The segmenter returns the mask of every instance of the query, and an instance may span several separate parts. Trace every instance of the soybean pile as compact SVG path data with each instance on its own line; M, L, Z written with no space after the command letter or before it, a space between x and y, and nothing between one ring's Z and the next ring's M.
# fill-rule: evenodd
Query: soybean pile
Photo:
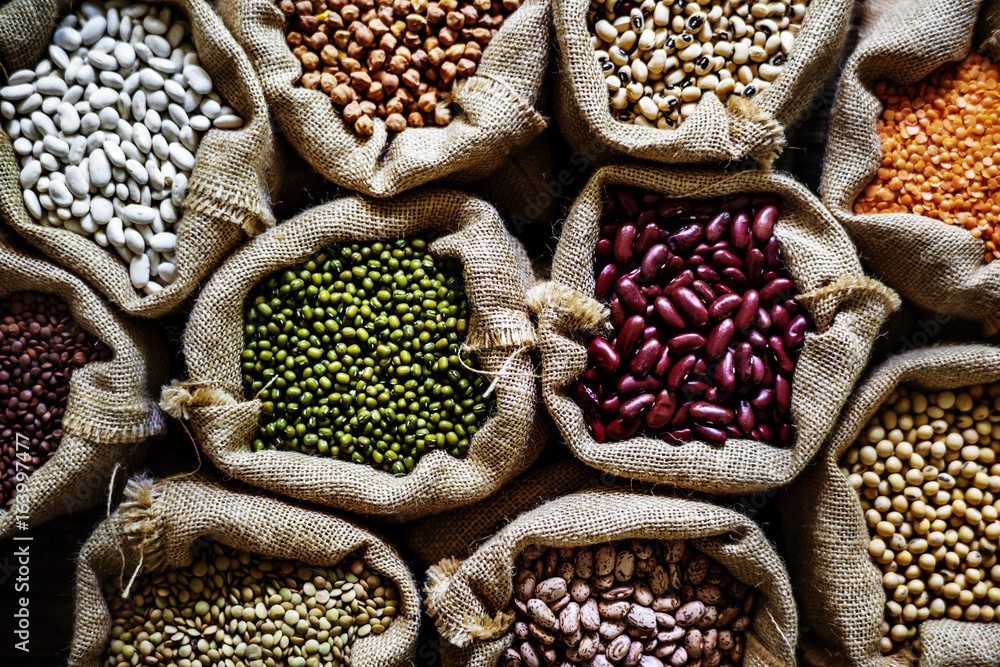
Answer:
M655 667L694 665L741 665L746 646L745 631L750 627L755 595L750 587L733 577L721 564L690 546L686 540L663 541L635 539L597 546L559 548L534 545L527 547L517 559L514 586L514 640L499 662L502 667L537 667L541 664L564 665Z
M717 445L732 437L769 441L783 447L791 444L795 435L790 413L792 375L811 320L795 299L796 289L783 264L778 240L772 233L779 216L777 196L764 193L698 201L665 197L657 193L619 187L609 189L595 255L595 298L610 303L612 339L596 336L589 341L587 371L569 388L597 442L627 439L638 433L655 435L673 446L698 438Z
M1000 540L1000 383L933 392L901 387L888 397L840 462L842 472L859 495L861 507L871 535L867 551L882 572L886 596L886 616L882 628L881 651L889 653L912 642L918 635L918 626L923 620L946 618L969 621L991 622L1000 618L1000 566L997 551Z
M29 475L55 455L62 436L62 421L70 391L70 380L74 371L91 362L110 358L112 350L88 334L71 318L68 305L61 299L53 295L33 292L16 292L0 299L0 425L0 508L7 509L14 504L18 486L27 482Z
M210 129L236 129L244 123L219 97L207 72L201 66L188 23L177 8L110 0L105 3L86 2L58 23L44 57L34 68L13 71L0 91L0 113L20 164L19 178L26 210L41 226L65 229L93 240L127 265L132 285L148 295L174 283L179 269L175 262L177 231L201 136Z
M1000 94L997 89L1000 71L987 57L974 53L961 62L943 67L918 83L903 86L884 82L877 83L874 91L886 107L876 125L884 157L875 176L854 203L855 213L914 213L964 228L984 242L984 258L988 263L998 257L1000 202L1000 166L993 157L995 146L1000 143Z
M350 664L351 645L357 639L386 632L399 609L399 596L393 583L370 571L362 560L350 557L335 567L316 567L297 561L269 559L215 542L195 541L196 554L192 565L159 573L142 574L123 597L116 582L105 584L104 592L112 617L111 639L102 663L107 667L142 664L174 664L180 667L241 664L251 667L337 667Z
M733 94L749 99L763 92L777 79L792 51L807 8L807 2L744 2L712 0L685 3L660 0L598 2L593 0L586 16L594 38L595 58L608 86L612 116L619 121L663 129L673 129L692 114L703 94L714 93L723 101Z
M364 464L398 475L408 474L427 451L441 449L459 458L465 454L475 433L492 408L494 399L481 397L489 382L472 368L473 361L459 358L471 314L459 261L434 257L424 236L392 241L331 245L299 266L276 273L255 287L245 302L246 340L242 366L247 389L262 401L263 414L254 449L287 449Z

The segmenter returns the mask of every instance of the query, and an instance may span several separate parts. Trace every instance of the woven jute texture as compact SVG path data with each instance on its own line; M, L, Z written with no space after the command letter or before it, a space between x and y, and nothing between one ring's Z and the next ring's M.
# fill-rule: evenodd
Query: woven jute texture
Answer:
M442 635L443 667L493 667L511 641L513 616L510 612L515 559L529 545L564 547L591 545L632 538L692 540L692 545L727 568L734 577L756 590L757 599L747 637L747 646L743 665L776 667L795 664L797 614L785 566L757 525L750 519L731 510L690 498L656 496L620 488L593 488L554 500L516 518L465 560L447 559L428 569L426 593L428 611Z
M107 495L110 477L115 471L120 481L145 457L149 439L166 432L165 419L156 402L156 392L169 373L163 338L144 323L130 321L110 308L82 280L42 259L13 248L0 237L0 297L22 291L32 291L56 295L67 303L72 318L87 332L113 350L108 361L93 361L73 372L62 425L63 435L54 456L32 473L18 498L25 494L28 509L26 518L15 515L21 512L0 511L0 539L18 531L18 519L34 527L56 516L90 507ZM23 500L14 500L18 508Z
M350 555L362 558L373 570L395 582L402 606L385 633L361 638L352 644L351 665L355 667L401 667L412 664L420 621L420 599L411 572L397 552L380 537L352 521L270 497L252 494L237 484L226 484L206 475L155 481L144 478L131 479L120 507L94 530L78 555L75 591L74 634L68 664L72 667L98 667L109 640L112 619L101 589L107 581L128 580L134 572L149 573L189 566L193 561L192 548L197 539L208 537L233 548L272 558L298 560L317 567L334 566Z
M449 100L463 109L446 127L408 128L392 137L381 118L376 120L373 136L357 136L327 94L297 85L303 69L285 42L286 21L272 0L219 0L219 12L254 64L276 122L297 150L320 173L337 184L374 197L390 197L421 184L436 180L448 185L474 182L495 170L511 150L528 142L548 124L537 108L549 58L550 0L526 0L505 22L485 50L474 75L455 85Z
M880 325L899 304L898 297L879 282L865 277L850 238L817 199L791 177L775 173L748 171L733 174L657 167L612 166L598 170L576 200L564 224L552 265L552 282L537 286L528 297L538 316L543 398L553 419L572 451L588 465L623 477L716 493L749 493L782 485L791 480L816 453L866 363ZM791 418L797 432L791 448L779 448L763 442L730 438L720 447L699 440L675 447L656 438L638 437L618 442L596 443L579 407L565 391L585 370L588 356L579 330L607 333L601 317L606 307L594 300L594 255L607 186L627 185L676 197L710 198L726 194L772 192L779 196L780 217L775 229L785 264L799 292L798 299L810 314L815 329L807 334L792 380Z
M532 349L536 335L525 302L525 294L534 282L530 261L521 245L508 234L495 210L484 202L456 191L429 189L384 202L345 198L314 208L252 240L223 264L204 288L191 314L183 342L189 378L165 391L162 404L174 415L187 417L201 448L225 473L271 491L364 514L394 515L412 518L481 499L524 470L539 454L549 430L538 397ZM441 449L426 453L412 472L400 478L365 465L291 451L254 451L252 447L260 417L261 401L243 392L240 355L244 347L243 302L253 286L273 272L300 262L330 243L401 238L420 233L438 236L428 247L434 255L460 259L472 312L466 342L483 372L496 380L496 411L473 437L466 457L457 459Z
M976 35L995 29L997 3L978 0L910 0L884 9L873 22L844 69L833 108L821 186L823 202L847 228L868 268L904 297L929 309L983 322L990 334L1000 322L1000 264L983 262L984 244L963 228L928 217L906 213L854 214L854 202L882 165L883 151L875 123L883 113L883 104L873 91L879 80L901 85L919 82L940 66L964 59L974 49L996 60L1000 55L996 39L985 42Z
M462 507L406 524L404 528L406 548L426 567L435 564L448 557L467 558L481 542L492 536L520 514L535 507L545 501L593 486L606 485L614 477L585 466L577 460L571 458L532 467L488 498L466 507Z
M785 147L785 129L796 121L810 106L837 60L845 35L853 3L849 0L826 0L810 4L793 50L780 75L767 90L751 99L733 96L725 104L714 94L704 94L692 115L675 129L664 130L623 123L611 116L607 86L595 60L591 34L585 18L591 3L587 0L553 0L553 16L558 44L558 68L556 76L555 111L560 127L573 149L598 164L623 155L660 162L677 163L723 162L749 158L768 165Z
M787 560L805 623L813 630L816 644L809 651L828 660L822 664L879 667L909 666L916 655L910 649L883 656L878 647L886 600L881 573L867 552L869 535L858 496L838 467L839 460L894 388L903 385L929 390L955 389L972 384L1000 381L1000 347L964 343L924 348L894 356L873 369L859 385L817 460L780 497L780 515L789 555ZM921 667L982 667L1000 664L1000 624L930 620L920 623L917 636L922 646Z
M192 27L193 39L202 64L211 76L218 92L246 122L240 130L209 130L201 138L177 230L176 262L178 273L174 283L149 296L131 286L128 269L116 254L69 230L40 226L25 209L19 179L19 169L10 138L0 131L0 213L19 233L46 254L83 277L125 311L147 317L156 317L177 310L214 267L249 235L256 234L274 223L267 180L272 164L272 135L265 98L249 60L229 33L210 3L205 0L166 0L162 4L180 8ZM14 0L0 9L0 68L9 73L24 67L33 67L43 55L56 22L69 11L69 2L49 0Z

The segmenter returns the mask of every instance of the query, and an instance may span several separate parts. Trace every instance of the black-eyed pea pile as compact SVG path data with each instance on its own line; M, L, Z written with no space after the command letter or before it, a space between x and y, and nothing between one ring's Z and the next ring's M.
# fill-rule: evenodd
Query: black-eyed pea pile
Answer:
M766 90L779 75L792 50L807 9L807 2L785 0L774 2L738 2L734 0L701 0L694 2L655 0L592 0L587 19L592 33L596 59L608 86L612 116L620 121L664 129L674 128L690 115L703 94L713 92L723 101L733 94L749 98Z
M196 542L202 549L190 566L139 577L123 600L120 589L114 582L104 587L112 618L112 632L103 665L173 665L189 667L204 665L246 665L250 667L337 667L350 664L351 646L356 639L385 632L399 609L399 597L393 583L370 571L362 560L350 557L335 567L322 568L295 561L269 559L216 543Z
M636 539L595 546L560 548L532 545L523 550L516 563L513 606L516 618L512 643L500 660L501 667L538 667L542 665L587 665L591 667L655 667L693 665L708 667L741 664L745 649L745 631L750 627L755 596L750 588L730 575L721 564L690 546L686 540L665 541Z
M1000 540L1000 383L934 392L901 387L890 395L839 464L853 487L858 491L871 537L867 550L881 569L887 598L881 650L889 653L914 640L921 620L945 618L987 622L1000 618L1000 564L996 553Z

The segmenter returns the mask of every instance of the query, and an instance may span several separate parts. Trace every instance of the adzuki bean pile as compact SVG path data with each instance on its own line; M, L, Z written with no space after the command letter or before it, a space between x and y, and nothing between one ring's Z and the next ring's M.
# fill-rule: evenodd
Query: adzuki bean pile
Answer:
M69 391L69 379L74 370L92 361L110 358L110 350L85 332L71 319L67 304L56 296L32 292L17 292L0 299L0 414L0 475L0 508L8 508L13 504L18 484L23 484L29 475L54 455L62 435L61 423Z
M347 0L280 0L278 6L288 20L287 43L303 66L302 87L324 91L341 110L346 121L358 135L372 135L375 117L384 118L387 130L397 132L409 127L448 125L452 114L445 97L456 81L473 75L484 50L498 31L507 15L518 8L521 0L441 0L435 3L424 0L357 0L351 4Z
M554 548L534 545L524 549L516 564L513 605L516 612L513 643L500 660L501 667L584 664L593 667L662 667L740 665L745 651L745 636L755 598L751 588L731 576L722 565L680 540L666 542L636 539L596 547Z
M794 301L795 286L782 265L779 244L772 231L778 218L777 198L766 193L710 200L668 199L657 193L618 188L610 190L596 250L596 299L610 302L614 338L610 342L599 336L589 341L589 367L571 389L597 441L628 439L642 430L677 446L698 437L712 443L723 443L728 436L765 440L787 447L795 432L790 420L791 383L797 357L810 323L803 308Z

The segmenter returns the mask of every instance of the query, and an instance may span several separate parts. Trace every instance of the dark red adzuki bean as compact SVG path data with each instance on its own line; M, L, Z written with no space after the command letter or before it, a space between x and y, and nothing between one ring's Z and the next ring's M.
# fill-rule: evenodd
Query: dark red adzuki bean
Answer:
M657 436L669 444L680 445L695 438L718 444L730 437L744 437L789 446L795 433L791 421L791 384L796 360L811 324L807 312L794 300L795 288L782 262L774 229L779 217L778 197L770 194L745 194L714 200L667 199L658 194L625 188L610 189L596 252L595 297L609 303L615 336L609 341L596 336L588 345L589 366L571 390L596 441L623 440L640 433Z

